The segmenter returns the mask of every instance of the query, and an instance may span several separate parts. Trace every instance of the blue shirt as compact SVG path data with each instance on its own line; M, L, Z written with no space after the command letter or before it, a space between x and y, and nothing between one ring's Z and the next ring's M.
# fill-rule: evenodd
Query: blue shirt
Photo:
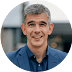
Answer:
M33 72L44 71L48 70L48 51L46 51L46 54L43 59L40 63L37 62L35 55L30 50L28 47L26 51L27 51L28 59L29 59L30 71L33 71ZM47 48L47 50L49 49ZM48 46L47 46L48 47Z

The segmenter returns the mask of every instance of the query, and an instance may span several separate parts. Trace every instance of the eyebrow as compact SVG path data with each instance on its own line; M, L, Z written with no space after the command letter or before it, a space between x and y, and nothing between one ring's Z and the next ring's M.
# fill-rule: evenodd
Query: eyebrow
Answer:
M43 23L47 25L48 24L44 21L40 21L40 23ZM27 24L34 22L35 21L29 21Z
M35 21L29 21L27 24L34 22Z
M44 21L39 22L42 23L43 23L47 25L48 24Z

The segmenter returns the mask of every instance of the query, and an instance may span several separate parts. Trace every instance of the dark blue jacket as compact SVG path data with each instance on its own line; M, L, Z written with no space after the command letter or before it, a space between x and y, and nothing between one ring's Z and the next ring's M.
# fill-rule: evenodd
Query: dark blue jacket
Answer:
M28 57L26 51L27 46L28 48L27 43L25 46L17 50L12 52L6 53L7 56L11 61L12 62L17 66L25 70L31 71L30 70L30 69ZM48 54L49 52L48 59L48 70L56 66L61 62L62 62L62 60L66 57L67 53L54 49L48 46Z

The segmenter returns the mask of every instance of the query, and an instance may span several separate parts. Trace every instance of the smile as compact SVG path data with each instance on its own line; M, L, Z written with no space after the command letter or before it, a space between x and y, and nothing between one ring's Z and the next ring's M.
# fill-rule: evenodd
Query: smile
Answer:
M33 36L33 38L40 38L44 36L42 36Z

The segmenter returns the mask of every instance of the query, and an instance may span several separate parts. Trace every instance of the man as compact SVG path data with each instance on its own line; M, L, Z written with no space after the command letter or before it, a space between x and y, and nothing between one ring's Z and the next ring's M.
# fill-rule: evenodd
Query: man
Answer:
M34 72L41 71L45 71L50 69L56 66L64 59L67 54L64 52L59 51L52 48L48 46L47 42L48 34L49 36L52 32L53 28L53 24L51 23L50 22L51 17L50 16L50 11L44 6L40 4L36 4L32 5L28 7L24 10L24 24L21 25L21 28L23 32L23 34L27 36L27 44L23 47L15 51L11 52L10 52L6 54L11 61L16 65L21 68L25 70L32 71L36 71Z

